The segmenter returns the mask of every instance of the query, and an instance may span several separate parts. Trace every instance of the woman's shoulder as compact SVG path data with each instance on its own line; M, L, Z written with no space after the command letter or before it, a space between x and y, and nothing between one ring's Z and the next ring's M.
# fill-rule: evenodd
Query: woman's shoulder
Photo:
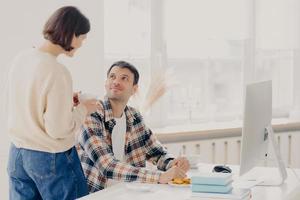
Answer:
M39 76L48 75L53 73L58 73L63 71L64 66L56 61L55 57L45 53L41 52L35 48L30 48L32 49L26 49L19 52L13 59L11 63L11 71L14 72L22 72L26 71L29 74L35 77L37 73Z
M47 75L51 75L57 77L71 77L69 70L62 64L56 60L56 58L49 55L38 54L39 58L37 58L36 63L36 71L39 73Z

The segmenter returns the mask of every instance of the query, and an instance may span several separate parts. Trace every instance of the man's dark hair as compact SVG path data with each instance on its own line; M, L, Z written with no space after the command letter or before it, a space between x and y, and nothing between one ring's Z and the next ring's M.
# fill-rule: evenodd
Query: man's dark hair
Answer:
M134 81L133 83L134 85L138 84L139 78L139 73L135 66L134 66L131 64L125 61L118 61L114 63L113 63L110 68L109 68L107 72L107 76L108 76L112 68L116 66L121 68L125 68L129 70L133 73L134 77Z
M66 6L60 8L53 13L45 24L43 32L44 38L50 41L55 44L60 45L63 49L70 52L73 48L71 45L74 34L77 37L84 34L88 33L90 30L90 25L89 21L76 7L70 6Z

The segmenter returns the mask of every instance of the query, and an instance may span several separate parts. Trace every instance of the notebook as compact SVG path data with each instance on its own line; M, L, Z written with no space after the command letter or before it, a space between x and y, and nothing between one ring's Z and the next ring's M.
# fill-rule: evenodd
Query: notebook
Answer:
M194 184L215 185L222 185L224 186L229 184L232 180L232 174L230 173L200 173L196 175L191 177L191 183Z
M192 184L191 187L192 192L215 193L227 193L231 192L232 188L232 186L233 185L229 184L225 186L215 185L196 185Z

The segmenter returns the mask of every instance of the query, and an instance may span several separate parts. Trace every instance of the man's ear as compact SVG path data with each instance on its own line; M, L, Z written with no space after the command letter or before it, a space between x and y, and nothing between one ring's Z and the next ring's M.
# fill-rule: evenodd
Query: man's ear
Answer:
M135 84L133 87L133 91L132 95L136 94L138 91L138 84Z

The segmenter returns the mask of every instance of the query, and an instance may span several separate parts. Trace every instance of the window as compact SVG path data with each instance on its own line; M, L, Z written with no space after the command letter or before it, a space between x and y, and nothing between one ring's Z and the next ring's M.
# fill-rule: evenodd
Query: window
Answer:
M179 81L179 87L172 89L168 95L169 107L167 113L170 113L167 118L170 123L188 122L195 123L211 121L216 121L233 120L238 118L240 114L242 99L242 89L243 81L242 76L245 41L248 37L245 22L247 19L245 8L245 1L230 0L226 1L210 0L190 0L186 1L176 0L165 0L164 13L165 21L164 25L169 67L174 69Z
M300 17L297 11L300 3L292 0L279 0L275 2L268 0L255 1L247 0L164 0L160 1L142 0L126 0L122 1L106 0L104 5L105 15L104 19L105 45L105 59L107 68L116 60L125 59L137 66L141 74L141 96L145 96L145 91L149 87L151 80L155 82L155 75L161 71L172 70L178 84L167 91L169 92L153 106L149 118L155 126L195 123L242 120L243 90L246 83L268 79L273 79L273 118L289 117L291 110L300 106L295 100L300 99L300 94L296 90L295 72L300 73L295 67L300 60L299 52L300 40Z
M105 67L108 68L115 62L119 60L125 60L135 65L138 69L142 79L139 83L140 91L145 91L151 76L148 76L150 69L150 4L150 0L124 0L120 1L116 0L104 0L104 51ZM141 93L139 98L134 100L138 101L142 99L143 93ZM137 103L134 104L138 107Z

